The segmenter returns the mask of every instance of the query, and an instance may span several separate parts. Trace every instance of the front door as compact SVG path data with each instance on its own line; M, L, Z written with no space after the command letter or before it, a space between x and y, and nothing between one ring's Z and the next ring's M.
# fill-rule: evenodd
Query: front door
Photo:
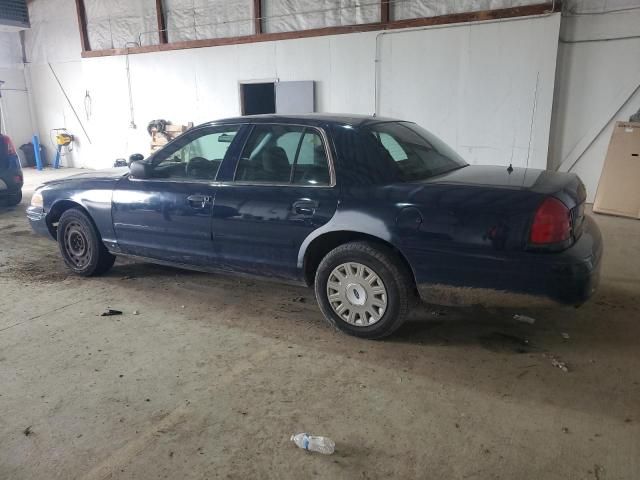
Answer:
M337 205L337 190L330 160L330 151L321 130L311 127L276 124L256 124L252 128L240 156L233 179L216 192L212 221L213 243L220 266L231 270L283 278L296 278L297 253L303 241L309 234L329 221L335 212Z
M112 211L114 227L119 247L124 253L183 264L208 266L215 260L211 242L211 218L213 199L216 193L215 180L222 161L233 156L236 134L242 126L236 125L202 127L189 131L145 161L151 164L149 178L139 179L127 176L120 181L113 194Z

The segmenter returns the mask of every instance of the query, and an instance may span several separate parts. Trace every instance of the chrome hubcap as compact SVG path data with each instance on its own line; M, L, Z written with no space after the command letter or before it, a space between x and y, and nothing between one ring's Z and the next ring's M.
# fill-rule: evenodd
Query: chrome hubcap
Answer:
M387 292L384 284L378 275L370 268L362 264L354 262L350 262L339 265L331 272L327 284L327 295L331 306L335 313L346 322L355 326L370 326L381 319L387 309Z

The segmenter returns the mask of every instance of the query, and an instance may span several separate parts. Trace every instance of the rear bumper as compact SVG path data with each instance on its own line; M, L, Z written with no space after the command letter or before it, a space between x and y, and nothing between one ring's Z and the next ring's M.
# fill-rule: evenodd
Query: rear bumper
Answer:
M545 297L559 303L574 305L582 304L593 295L599 284L603 245L601 233L594 221L588 215L585 219L583 234L573 246L564 251L556 253L545 253L525 252L515 255L496 256L492 257L460 254L456 255L440 255L436 258L431 258L432 262L429 267L421 262L424 267L415 270L418 288L423 297L433 298L425 294L435 285L444 285L472 290L487 291L508 294L523 294L527 296ZM489 303L499 302L500 296L486 295L492 299Z
M18 194L21 190L23 186L23 182L22 178L21 173L17 173L15 176L7 174L0 174L0 196L13 195ZM20 181L16 181L15 177L20 176Z
M8 166L0 168L0 196L13 195L19 193L23 186L24 180L23 173L19 163L18 157L14 155L8 156Z

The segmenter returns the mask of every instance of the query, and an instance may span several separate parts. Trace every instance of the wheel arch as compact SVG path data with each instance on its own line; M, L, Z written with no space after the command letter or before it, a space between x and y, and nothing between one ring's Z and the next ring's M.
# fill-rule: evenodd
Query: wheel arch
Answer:
M100 233L96 226L94 221L89 211L81 204L72 200L65 199L63 200L59 200L54 203L48 213L46 218L46 222L49 232L54 240L57 240L57 225L63 213L73 208L75 208L86 214L98 232L98 234Z
M366 241L383 246L392 251L399 259L410 274L414 286L416 285L415 274L406 256L395 246L390 242L374 235L357 231L345 230L339 230L324 233L313 239L307 246L304 252L302 267L303 275L305 283L309 286L314 285L315 274L320 263L326 254L335 248L343 244L355 241Z

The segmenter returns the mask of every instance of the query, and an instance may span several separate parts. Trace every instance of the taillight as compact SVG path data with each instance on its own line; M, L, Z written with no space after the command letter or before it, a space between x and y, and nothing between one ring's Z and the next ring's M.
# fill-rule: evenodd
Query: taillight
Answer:
M530 243L538 245L545 244L554 244L566 241L570 238L571 232L570 210L558 199L551 197L547 197L540 205L536 211L531 228L530 235Z
M16 151L14 146L11 140L8 136L4 135L3 136L7 146L7 154L10 155L16 155Z

